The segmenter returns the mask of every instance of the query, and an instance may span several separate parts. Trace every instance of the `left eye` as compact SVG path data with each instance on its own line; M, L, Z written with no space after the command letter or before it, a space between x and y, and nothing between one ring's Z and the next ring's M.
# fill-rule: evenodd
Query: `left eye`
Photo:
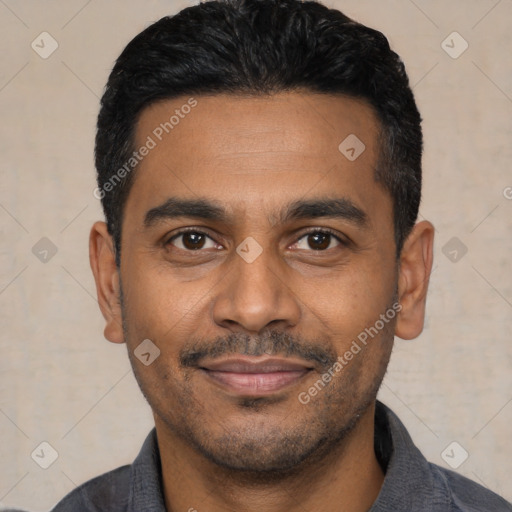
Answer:
M300 249L312 249L317 251L321 251L329 249L336 245L341 244L341 240L337 237L329 232L319 231L314 231L316 232L311 232L304 235L297 241L296 246Z

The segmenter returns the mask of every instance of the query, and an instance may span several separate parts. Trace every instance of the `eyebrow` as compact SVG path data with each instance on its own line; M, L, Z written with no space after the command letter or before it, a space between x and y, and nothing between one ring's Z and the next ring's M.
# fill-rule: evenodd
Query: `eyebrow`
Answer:
M299 200L292 202L276 215L269 215L269 222L273 227L276 223L276 217L278 223L284 224L294 220L314 219L324 217L335 218L347 221L363 228L368 226L368 215L350 200L346 198L318 198L320 199ZM228 223L231 217L220 203L205 199L186 199L171 197L162 204L147 211L144 220L144 227L149 228L162 221L183 217Z

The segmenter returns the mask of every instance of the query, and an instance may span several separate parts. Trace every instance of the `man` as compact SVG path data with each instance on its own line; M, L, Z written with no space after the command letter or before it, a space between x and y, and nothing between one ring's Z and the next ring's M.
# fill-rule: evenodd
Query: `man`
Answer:
M383 35L317 3L291 0L230 0L204 3L158 21L136 37L121 54L111 74L101 104L96 142L97 195L102 201L107 221L94 224L90 239L90 255L100 306L106 320L105 337L113 343L126 343L135 376L153 412L155 424L135 462L87 482L65 498L53 511L344 511L511 511L512 506L480 485L426 461L413 444L403 424L376 397L390 357L395 335L410 340L422 332L428 282L432 265L433 227L427 220L415 224L421 195L421 120L402 64Z

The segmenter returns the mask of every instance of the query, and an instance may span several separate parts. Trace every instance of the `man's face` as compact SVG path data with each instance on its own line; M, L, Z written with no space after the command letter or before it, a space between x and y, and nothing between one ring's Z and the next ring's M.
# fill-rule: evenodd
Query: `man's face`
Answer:
M137 379L154 412L156 425L218 464L233 468L255 470L285 470L339 441L375 398L391 353L395 320L389 320L361 348L342 368L332 371L336 358L343 357L361 333L374 325L396 300L397 278L391 198L374 180L378 151L378 122L370 107L354 99L304 93L284 93L268 98L244 98L225 95L196 97L197 105L190 109L181 109L188 97L161 102L144 110L136 127L136 149L148 143L148 135L156 144L140 163L124 209L120 277L122 286L124 336ZM133 353L146 338L159 348L161 354L147 367ZM182 115L168 134L157 129L179 109ZM307 391L331 368L332 379L315 393ZM180 201L203 202L185 205Z

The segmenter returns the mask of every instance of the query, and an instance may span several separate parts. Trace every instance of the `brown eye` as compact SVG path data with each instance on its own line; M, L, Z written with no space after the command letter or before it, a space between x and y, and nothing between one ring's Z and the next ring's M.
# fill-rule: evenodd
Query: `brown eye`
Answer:
M322 233L316 233L314 234L308 235L308 244L310 248L317 250L323 250L328 248L330 244L331 240L331 235Z
M168 243L171 244L180 249L189 251L193 251L206 248L215 248L216 244L209 236L204 233L197 231L187 231L179 233L170 239Z
M300 238L297 243L297 247L300 249L311 249L317 251L323 251L327 249L331 248L337 245L340 245L341 241L337 237L330 233L325 231L315 231L306 234Z

